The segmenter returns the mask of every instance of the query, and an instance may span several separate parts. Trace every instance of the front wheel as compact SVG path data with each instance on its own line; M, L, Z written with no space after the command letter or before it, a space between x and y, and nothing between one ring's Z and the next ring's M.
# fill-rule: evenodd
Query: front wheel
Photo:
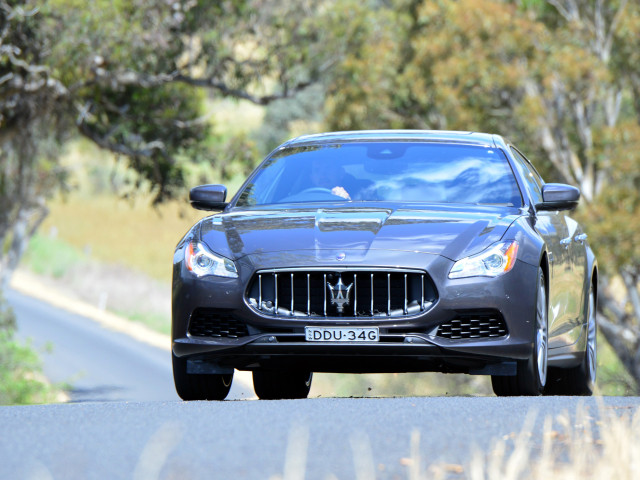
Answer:
M253 372L253 382L256 395L261 399L265 400L286 399L300 399L308 397L311 385L313 373L305 371L277 371L257 370Z
M233 377L233 373L227 374L193 374L187 373L187 360L176 356L172 354L173 371L175 387L178 394L182 399L187 401L196 400L224 400L227 396L231 387Z
M492 386L495 394L499 396L532 396L541 395L544 391L547 379L548 339L548 306L544 271L539 267L536 291L536 304L534 338L534 349L528 360L519 362L517 366L517 374L513 376L492 376Z

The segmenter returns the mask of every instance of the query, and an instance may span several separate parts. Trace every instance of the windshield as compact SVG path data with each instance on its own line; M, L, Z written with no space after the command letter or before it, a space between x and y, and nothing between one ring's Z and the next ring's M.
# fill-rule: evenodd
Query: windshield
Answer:
M248 206L283 203L328 202L363 202L374 201L484 204L522 206L522 199L512 170L504 154L500 149L481 146L399 142L362 142L354 143L295 146L278 150L261 165L239 196L237 206Z

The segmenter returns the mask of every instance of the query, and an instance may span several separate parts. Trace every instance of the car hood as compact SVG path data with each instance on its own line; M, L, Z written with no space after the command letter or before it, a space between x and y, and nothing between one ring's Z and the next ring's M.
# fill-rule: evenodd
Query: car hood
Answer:
M417 208L404 207L392 208L388 207L294 208L273 209L263 208L234 210L202 219L200 226L200 238L213 251L234 259L254 254L265 254L273 252L332 251L358 252L364 257L370 250L403 251L441 255L454 261L481 251L502 238L509 226L521 214L519 209L499 207L472 206L461 207Z

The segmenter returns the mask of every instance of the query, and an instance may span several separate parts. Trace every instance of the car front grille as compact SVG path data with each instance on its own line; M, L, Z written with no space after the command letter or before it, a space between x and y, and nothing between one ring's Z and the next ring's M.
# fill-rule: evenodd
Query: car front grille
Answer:
M376 270L322 270L273 270L257 272L251 282L247 291L247 302L255 310L263 315L290 317L338 317L342 318L401 317L419 314L428 310L437 298L436 290L430 278L425 272L413 270L384 269Z
M247 327L243 322L237 319L227 311L221 310L200 308L193 311L189 324L188 332L191 336L202 337L233 338L245 337L249 335Z
M479 338L502 337L508 335L508 329L503 317L499 312L483 312L481 313L472 313L459 315L454 319L439 326L437 332L436 336L455 340L460 339Z

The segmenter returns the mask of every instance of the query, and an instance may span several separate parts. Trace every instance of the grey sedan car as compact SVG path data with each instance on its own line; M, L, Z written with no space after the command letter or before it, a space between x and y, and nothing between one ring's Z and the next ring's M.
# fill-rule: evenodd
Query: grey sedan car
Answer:
M530 161L511 143L498 135L466 132L420 131L359 131L300 136L276 148L256 169L228 203L224 185L202 185L191 190L190 199L194 208L217 212L196 223L175 248L173 269L172 355L176 390L183 399L224 399L228 393L235 369L252 371L256 394L262 399L303 398L309 393L313 372L348 372L353 373L433 371L490 376L496 395L591 394L596 376L596 338L597 264L584 232L570 214L579 202L580 192L570 185L545 183Z

